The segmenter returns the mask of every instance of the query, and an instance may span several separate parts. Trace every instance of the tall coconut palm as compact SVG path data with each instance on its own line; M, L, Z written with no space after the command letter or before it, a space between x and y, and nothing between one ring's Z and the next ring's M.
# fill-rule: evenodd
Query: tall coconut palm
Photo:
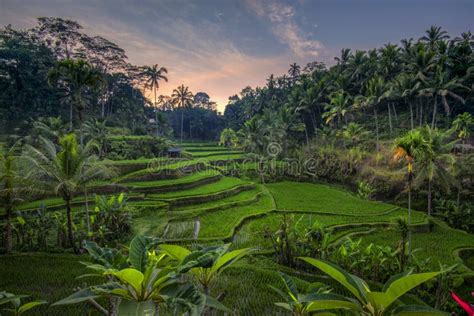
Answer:
M427 96L433 98L433 114L432 119L431 128L435 128L438 103L438 98L440 98L445 110L446 115L449 117L451 113L451 109L447 101L448 96L453 98L465 104L465 100L458 94L454 92L457 90L464 89L468 90L468 88L459 82L459 78L450 78L448 73L445 71L443 71L441 67L437 67L435 74L432 78L425 82L426 88L419 90L420 95Z
M418 93L420 82L416 80L414 76L410 74L405 73L397 76L390 84L390 89L388 93L393 98L403 99L405 104L408 103L410 111L410 124L412 130L414 127L414 122L412 100Z
M469 113L465 112L461 114L460 113L452 123L453 129L457 132L457 136L461 141L464 146L465 140L469 138L471 134L471 130L473 129L474 125L474 117Z
M455 160L454 156L451 152L457 140L451 141L451 131L443 131L426 126L420 129L422 136L429 147L429 149L419 153L419 163L418 174L415 180L415 185L419 186L426 182L428 186L427 203L427 212L429 216L431 216L432 206L432 198L433 182L436 181L444 190L449 191L450 184L454 184L455 180L451 173Z
M326 124L330 123L336 120L338 124L340 123L342 118L347 120L346 115L349 110L349 106L352 98L343 91L338 91L330 95L330 102L326 104L325 108L328 112L323 113L322 117L325 118Z
M383 79L379 76L375 76L368 81L366 87L366 96L358 96L355 101L356 107L369 108L371 107L373 109L376 131L376 150L379 151L379 129L377 111L377 106L383 101L386 96L386 85Z
M142 71L140 75L145 81L145 88L153 90L154 96L154 106L157 107L157 91L159 88L159 82L162 80L168 82L168 77L164 74L168 74L168 69L164 67L160 67L156 64L152 66L145 66Z
M291 64L289 69L288 72L289 75L293 84L298 80L300 76L301 68L298 64L294 63L292 64Z
M156 64L152 66L145 66L143 70L140 75L145 81L145 89L151 89L154 94L154 104L153 104L155 112L155 123L157 132L158 134L158 127L157 106L158 106L157 101L157 91L159 88L159 84L160 80L164 80L164 81L168 82L168 79L166 75L168 72L167 68L163 67L160 67Z
M420 130L411 130L404 135L394 140L394 152L393 156L394 160L406 162L408 178L407 182L408 200L408 225L411 225L411 193L413 178L413 167L418 158L428 153L431 149L429 145L423 136ZM408 238L408 252L411 253L411 234L409 231Z
M48 76L48 81L50 85L57 85L61 88L63 100L70 105L70 131L73 131L73 109L76 109L79 119L79 123L82 124L83 118L83 113L86 108L91 96L91 92L99 89L104 86L105 81L102 74L91 66L90 64L83 60L67 60L69 59L59 61L56 66L49 71Z
M112 173L111 169L95 155L90 153L94 145L91 141L84 146L79 146L74 134L68 134L60 139L58 149L53 142L44 138L40 139L40 144L37 148L27 145L23 153L23 158L28 162L30 178L35 180L38 190L42 190L45 194L52 193L62 197L66 205L68 238L71 247L77 252L77 248L73 232L71 200L85 187L93 181L110 177Z
M31 184L25 174L21 172L20 160L18 156L19 142L17 142L10 147L6 149L0 148L0 200L5 209L5 216L6 214L4 229L4 246L7 253L11 252L12 248L12 218L14 209L31 191Z
M438 26L434 25L424 32L427 33L419 39L421 42L425 42L431 47L429 48L435 49L438 42L443 41L449 39L449 36L446 31L442 30L442 28Z
M180 142L182 143L183 139L183 135L184 113L184 108L191 106L194 100L193 98L193 94L189 91L189 88L184 86L184 84L173 90L171 98L174 105L181 109L181 129Z

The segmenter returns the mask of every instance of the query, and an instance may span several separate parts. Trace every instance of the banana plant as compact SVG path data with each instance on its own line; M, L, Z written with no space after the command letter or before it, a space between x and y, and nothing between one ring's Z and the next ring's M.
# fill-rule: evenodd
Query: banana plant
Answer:
M222 246L215 246L207 247L197 251L192 252L187 249L177 245L161 244L160 248L164 254L175 260L181 261L191 257L207 256L210 260L210 265L191 269L191 271L203 288L204 292L208 296L210 292L210 286L215 279L227 268L252 251L252 248L246 248L230 251L229 250L231 244L226 244Z
M268 286L287 301L285 302L278 302L274 304L278 306L291 312L295 316L308 316L312 314L311 307L311 302L315 300L323 294L330 294L330 289L326 286L321 283L312 284L307 294L299 293L298 289L295 283L292 278L285 274L280 272L280 276L285 286L285 292L279 289L270 285Z
M83 302L92 302L97 309L107 315L117 315L153 316L160 305L166 305L178 312L194 315L200 315L206 306L231 312L220 303L200 292L198 288L191 284L181 282L181 276L191 269L209 264L209 256L195 256L171 265L164 254L157 253L152 249L158 240L142 236L136 236L132 241L128 250L128 256L124 256L119 250L107 248L102 248L91 242L87 242L83 245L88 251L95 262L83 264L97 273L80 276L101 276L105 278L105 283L88 287L79 291L64 299L52 304L52 306L78 303ZM96 303L96 298L113 298L117 304L113 304L113 310L107 310Z
M39 300L33 301L27 303L21 304L21 299L23 298L30 297L27 295L17 295L4 291L0 291L0 305L4 305L10 303L13 308L4 308L3 310L11 315L17 316L22 315L28 311L40 305L46 304L47 302L43 300Z
M331 277L349 291L356 299L333 295L329 298L324 296L319 296L317 299L310 303L308 309L312 311L318 311L349 310L357 313L361 315L374 316L382 316L391 314L400 316L415 315L422 315L426 316L437 315L450 315L427 306L401 305L393 309L391 308L398 299L412 289L438 275L442 272L435 272L412 274L410 271L398 274L389 279L383 287L382 291L371 291L367 283L360 278L347 272L336 265L326 261L305 257L301 257L300 259L314 266Z

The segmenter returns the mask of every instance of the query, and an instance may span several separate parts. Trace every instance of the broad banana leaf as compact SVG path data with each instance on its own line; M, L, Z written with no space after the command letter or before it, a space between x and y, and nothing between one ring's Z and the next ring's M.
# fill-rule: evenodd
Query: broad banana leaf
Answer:
M316 267L337 281L347 289L363 303L366 299L366 293L370 291L366 283L362 280L348 273L339 267L329 262L323 260L306 257L299 257L303 260L312 265Z

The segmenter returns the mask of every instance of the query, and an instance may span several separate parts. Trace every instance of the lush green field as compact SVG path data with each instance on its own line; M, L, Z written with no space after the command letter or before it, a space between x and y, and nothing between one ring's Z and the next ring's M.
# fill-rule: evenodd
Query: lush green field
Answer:
M347 236L362 238L364 244L372 243L395 246L400 236L391 226L394 219L407 214L407 210L390 204L360 199L348 191L324 184L299 183L287 181L263 185L233 177L223 176L218 170L231 170L233 166L242 167L231 160L242 157L241 153L229 154L226 149L209 144L189 143L182 147L194 155L193 159L180 161L160 159L153 162L149 160L123 161L113 162L119 166L134 166L131 171L109 182L119 182L130 190L129 196L136 197L128 203L135 208L132 223L133 234L144 234L184 243L211 243L234 242L233 248L252 247L257 250L252 256L224 273L213 289L215 295L225 291L224 303L242 315L273 315L280 311L272 304L278 299L268 288L268 284L282 286L276 272L282 269L289 273L298 273L277 265L267 256L272 250L269 240L264 238L264 231L277 232L284 216L301 227L311 227L316 221L334 230L330 241L337 243ZM77 261L86 259L67 254L21 254L0 257L0 289L4 288L14 292L30 294L52 302L62 298L72 291L73 287L83 285L82 281L74 278L86 271ZM429 265L434 269L438 268L438 261L444 264L463 263L457 254L456 249L474 247L474 236L452 229L435 220L433 232L416 231L413 235L413 246L420 249L416 255L421 258L431 258ZM84 304L66 309L56 308L38 310L40 315L66 315L87 314L87 308ZM60 197L23 203L19 209L36 209L42 204L48 207L61 207L64 203ZM413 211L413 224L427 228L428 218L424 213ZM80 205L73 208L75 212L82 210L83 197L79 196L73 200ZM140 179L154 173L165 173L162 177L150 180ZM223 166L210 168L210 163L223 160ZM246 162L244 167L256 169L256 163ZM306 282L300 281L302 287L308 286ZM472 272L464 266L464 272ZM465 260L470 263L471 256ZM141 169L135 169L134 163ZM199 165L206 168L194 168Z

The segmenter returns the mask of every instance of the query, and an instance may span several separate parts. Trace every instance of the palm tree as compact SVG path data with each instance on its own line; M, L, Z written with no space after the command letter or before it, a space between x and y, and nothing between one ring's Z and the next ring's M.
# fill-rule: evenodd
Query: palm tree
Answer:
M173 104L179 108L180 108L181 112L181 130L180 141L182 144L183 138L183 134L184 112L184 108L191 106L193 102L193 94L190 92L188 87L185 87L183 84L177 88L173 90L172 95L172 100Z
M420 130L411 130L404 135L394 140L394 153L393 158L398 161L402 160L407 163L408 181L407 180L408 202L408 225L411 226L411 193L413 177L413 167L415 163L415 159L417 160L431 150L429 145L423 136ZM409 232L408 239L408 252L411 253L411 232Z
M21 168L20 164L20 160L17 154L19 147L19 142L15 142L10 148L6 149L0 148L0 200L5 209L5 214L6 216L4 228L5 237L4 242L5 250L8 254L12 249L12 220L13 212L17 204L21 203L26 195L31 192L31 186L28 178L20 172Z
M397 76L390 84L390 90L388 93L391 97L403 99L405 104L408 103L410 111L410 124L412 130L414 126L413 108L411 100L417 95L420 84L420 82L416 80L414 76L410 74L403 73Z
M420 39L421 42L425 42L429 45L431 49L435 49L438 42L443 41L450 38L446 31L442 30L442 28L434 25L424 32L427 34L423 36Z
M342 133L341 134L344 139L349 140L349 141L352 146L356 146L358 144L368 136L369 132L365 130L365 128L357 123L353 122L350 122L350 123L343 127Z
M431 216L432 204L432 186L434 181L437 180L438 184L443 187L446 191L449 191L449 186L454 183L454 179L451 173L451 169L454 165L455 159L451 152L457 140L450 141L451 131L443 131L426 126L420 130L423 138L430 148L419 153L419 162L418 175L415 180L415 185L420 185L426 181L428 182L428 189L427 212L429 216Z
M375 76L368 81L366 87L366 96L358 96L355 101L357 107L373 108L374 116L376 131L376 146L377 152L379 149L379 131L377 111L377 107L383 100L386 96L386 86L384 81L380 76Z
M168 72L167 68L163 67L160 67L156 64L150 67L146 65L140 75L145 81L145 89L152 89L154 93L155 122L157 131L158 131L157 105L157 91L159 88L159 81L164 80L168 83L168 79L166 75Z
M301 70L301 67L295 63L293 63L292 65L291 63L289 70L288 69L288 73L290 76L291 80L293 84L299 79Z
M93 118L83 124L84 133L88 140L93 140L97 143L98 147L98 155L100 159L104 158L107 152L108 143L108 139L107 120L100 120Z
M474 120L473 116L469 113L468 112L464 112L464 113L458 115L454 121L452 123L453 129L457 132L457 136L461 141L463 145L463 149L462 149L464 152L464 146L465 140L469 138L471 134L471 131L474 126Z
M337 91L330 96L330 102L326 104L326 108L327 112L323 113L322 117L326 119L325 122L327 124L333 121L337 121L338 125L340 123L342 118L346 118L346 114L348 113L351 97L341 90Z
M84 60L70 60L68 59L59 61L56 66L49 71L48 76L48 81L50 85L59 85L63 93L63 98L70 106L70 131L73 131L72 115L74 107L78 113L80 125L82 124L83 118L83 113L90 99L90 92L95 91L102 87L105 82L102 74L95 69Z
M28 162L30 177L34 180L37 185L38 189L46 193L53 193L62 197L66 205L67 219L68 239L71 247L77 252L77 249L73 232L71 201L82 189L95 180L107 178L112 175L112 170L104 162L100 161L97 156L90 153L95 143L89 142L83 147L78 145L76 138L74 134L68 134L59 140L59 150L52 141L42 138L40 139L41 143L37 148L27 145L23 154L24 159Z
M140 75L144 78L145 82L145 89L152 89L154 93L154 105L156 108L157 102L157 91L159 88L159 81L162 80L168 82L168 77L164 74L168 74L168 69L164 67L160 67L156 64L152 66L145 66L143 70Z
M450 79L448 74L445 70L444 72L441 67L437 67L435 74L432 78L425 83L427 87L419 91L420 95L432 97L434 99L433 110L433 114L432 119L431 128L435 127L437 111L438 98L441 98L442 103L444 106L445 114L449 117L451 113L451 109L447 101L447 97L449 96L463 103L466 101L459 95L454 92L454 90L459 89L468 89L467 87L460 83L458 78L454 78Z

